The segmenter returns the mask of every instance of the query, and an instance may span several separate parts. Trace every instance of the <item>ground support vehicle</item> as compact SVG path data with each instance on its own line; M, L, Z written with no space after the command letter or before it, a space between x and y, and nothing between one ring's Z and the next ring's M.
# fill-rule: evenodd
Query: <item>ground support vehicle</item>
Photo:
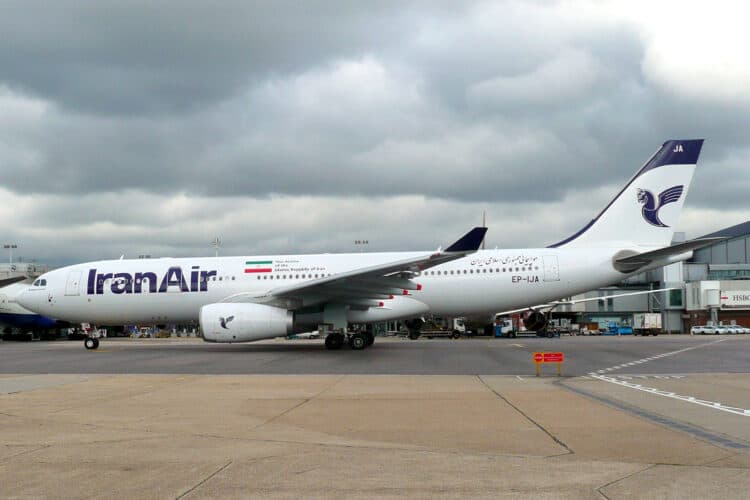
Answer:
M579 325L573 323L570 319L566 318L552 318L554 319L549 319L546 328L548 331L552 331L557 334L565 334L574 335L579 332Z
M511 328L509 329L505 328L501 325L495 325L495 337L500 338L513 338L527 336L548 337L546 338L560 337L560 333L550 330L533 331L529 330L519 330Z
M467 331L464 318L434 318L431 320L426 321L420 332L420 334L428 338L443 337L449 337L455 339L467 334Z
M604 335L632 335L634 332L632 327L627 325L619 325L615 323L611 322L608 325L606 330L601 333Z
M662 318L661 313L635 313L633 316L632 326L634 335L643 335L645 336L650 335L657 336L662 330Z
M469 333L466 327L464 318L449 318L431 317L433 318L412 320L401 323L406 330L408 336L411 340L415 340L424 335L429 338L442 337L448 337L456 339Z

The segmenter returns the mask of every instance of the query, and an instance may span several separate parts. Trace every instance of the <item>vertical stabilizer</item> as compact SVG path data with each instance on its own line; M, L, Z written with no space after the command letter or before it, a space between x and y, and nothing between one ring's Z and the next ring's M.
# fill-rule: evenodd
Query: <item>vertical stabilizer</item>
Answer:
M696 140L672 140L665 142L662 146L646 163L604 209L601 213L578 232L549 247L565 247L604 246L611 242L627 241L638 245L658 247L670 245L674 232L674 227L678 221L694 172L703 143L702 139Z

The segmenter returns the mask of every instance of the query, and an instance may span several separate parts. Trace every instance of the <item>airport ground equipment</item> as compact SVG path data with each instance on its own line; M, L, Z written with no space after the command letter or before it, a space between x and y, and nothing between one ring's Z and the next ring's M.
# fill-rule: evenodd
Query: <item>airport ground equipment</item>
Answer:
M550 329L536 330L528 330L517 327L512 318L505 318L497 317L495 321L494 334L496 338L515 338L519 336L532 336L552 338L556 336L559 337L560 333Z
M605 331L604 329L603 335L632 335L634 332L632 327L628 325L621 325L614 322L609 322Z
M656 336L662 331L662 318L661 313L635 313L633 316L632 326L634 335L645 335L643 336L651 335Z
M438 337L449 337L455 339L459 338L467 333L466 326L464 318L432 318L424 323L420 332L420 334L429 338Z

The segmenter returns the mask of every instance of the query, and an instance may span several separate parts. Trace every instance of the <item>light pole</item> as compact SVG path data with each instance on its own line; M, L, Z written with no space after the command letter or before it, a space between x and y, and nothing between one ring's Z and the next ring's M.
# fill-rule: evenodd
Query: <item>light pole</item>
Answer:
M355 246L360 246L368 245L370 241L366 240L355 240L354 242ZM361 246L360 248L360 253L363 252L363 248Z
M218 236L211 242L211 247L212 245L215 249L215 257L218 257L218 252L221 245L222 244L221 241Z
M12 250L18 248L17 245L18 244L4 244L3 247L4 249L8 249L9 251L9 264L12 264Z

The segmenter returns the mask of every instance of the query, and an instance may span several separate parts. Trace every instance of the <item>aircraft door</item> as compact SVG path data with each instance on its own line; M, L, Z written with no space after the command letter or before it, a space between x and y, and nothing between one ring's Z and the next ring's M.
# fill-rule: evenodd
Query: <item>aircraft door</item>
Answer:
M557 256L543 256L544 270L544 281L560 281L559 272L558 260Z
M79 296L80 285L81 271L70 271L67 281L66 285L65 296Z

